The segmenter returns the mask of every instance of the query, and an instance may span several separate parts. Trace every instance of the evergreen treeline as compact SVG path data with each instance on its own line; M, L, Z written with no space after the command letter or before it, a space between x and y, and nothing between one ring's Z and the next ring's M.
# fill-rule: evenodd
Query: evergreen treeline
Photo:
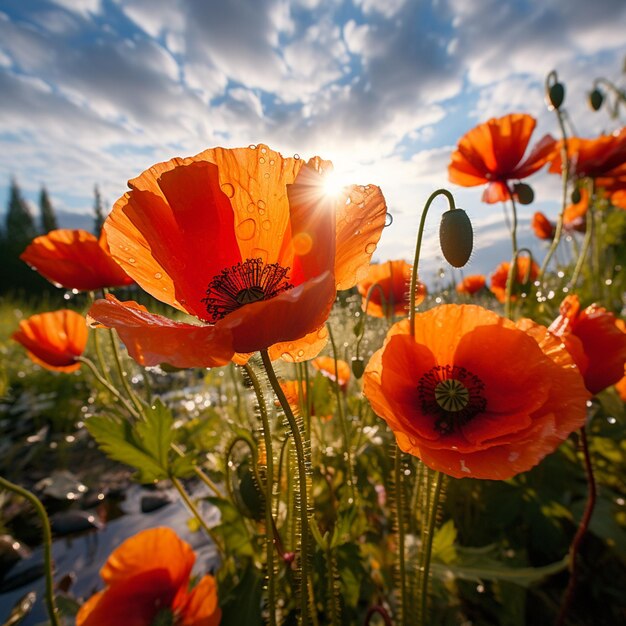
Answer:
M0 227L0 294L14 293L27 296L45 293L53 294L59 291L18 258L31 241L38 235L45 234L59 227L54 208L46 188L42 186L39 197L39 220L35 219L28 204L23 197L17 182L14 178L11 182L8 204L4 222ZM100 193L97 184L94 189L94 234L98 237L105 217Z

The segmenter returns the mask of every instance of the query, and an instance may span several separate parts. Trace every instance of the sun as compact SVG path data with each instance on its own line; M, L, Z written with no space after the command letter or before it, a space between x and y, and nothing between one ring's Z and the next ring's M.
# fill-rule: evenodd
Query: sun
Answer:
M335 170L325 174L323 184L323 191L326 196L336 198L342 195L345 189L349 185L347 177L339 172Z

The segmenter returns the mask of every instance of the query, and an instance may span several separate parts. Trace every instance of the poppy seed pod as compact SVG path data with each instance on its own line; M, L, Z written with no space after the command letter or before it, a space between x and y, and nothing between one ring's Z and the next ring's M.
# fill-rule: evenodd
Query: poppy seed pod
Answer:
M356 379L361 379L365 370L365 366L363 358L359 357L352 357L351 362L352 367L352 371Z
M604 95L599 89L595 88L594 90L589 93L588 99L590 107L595 111L598 111L601 107L603 103L604 99Z
M534 192L532 188L528 184L522 183L516 183L513 187L513 192L519 203L523 205L527 205L532 203L534 199Z
M461 209L455 208L444 212L441 220L439 233L440 237L440 244L442 252L447 261L453 266L459 268L464 266L470 258L473 248L473 229L469 218L465 211Z
M573 191L571 195L571 200L573 204L578 204L581 200L581 194L580 190L577 186Z
M551 107L558 110L564 101L565 91L563 84L559 82L555 82L548 90L548 100Z

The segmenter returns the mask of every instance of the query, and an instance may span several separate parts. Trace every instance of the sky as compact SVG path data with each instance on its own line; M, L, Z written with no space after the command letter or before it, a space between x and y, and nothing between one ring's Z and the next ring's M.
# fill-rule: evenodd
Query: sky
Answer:
M212 146L233 147L264 143L286 155L332 159L337 173L348 182L381 186L394 221L383 233L374 260L412 259L421 208L432 190L448 187L474 222L476 248L466 273L488 273L511 254L502 206L481 203L482 188L463 189L447 182L447 164L459 138L478 123L513 112L532 114L538 121L531 145L546 133L558 136L557 117L544 105L545 76L554 69L566 88L565 107L578 135L591 137L624 125L603 111L592 113L585 100L595 77L605 77L625 87L626 2L619 0L0 0L0 207L6 206L12 176L34 208L41 186L45 184L57 212L79 217L92 212L94 184L98 184L108 209L126 189L126 181L157 162L192 155ZM535 209L556 217L559 206L560 178L541 173L527 180L535 189L536 203L520 210L520 239L541 254L541 246L529 233L529 219ZM421 271L426 280L444 265L437 250L438 208L445 209L443 199L428 218Z

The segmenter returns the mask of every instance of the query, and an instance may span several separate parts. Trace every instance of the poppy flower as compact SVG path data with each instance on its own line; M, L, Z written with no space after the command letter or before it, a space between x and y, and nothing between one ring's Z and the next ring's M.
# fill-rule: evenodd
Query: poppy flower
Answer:
M556 227L542 212L535 212L532 219L531 225L535 234L539 239L551 241L554 237Z
M515 290L516 288L529 282L533 282L537 277L540 269L538 265L527 257L517 257L517 270L514 276L513 287L511 296L512 300L516 300ZM504 302L506 293L506 284L510 266L510 262L502 262L491 275L490 280L490 289L499 302Z
M581 232L585 232L586 228L586 216L589 205L589 192L584 186L579 190L580 194L580 198L579 201L571 204L566 207L563 216L563 226L570 231L575 230Z
M58 287L87 291L111 287L128 285L134 282L113 259L110 253L106 237L104 233L98 239L89 232L82 230L59 229L50 231L48 234L36 237L20 256L21 259Z
M626 163L626 127L610 135L604 135L591 139L572 137L567 139L567 151L570 162L570 172L572 176L596 178L604 176L610 176L612 171ZM562 159L561 155L562 141L559 141L548 172L560 174L562 166Z
M403 260L394 260L383 263L370 265L366 277L356 286L362 298L362 308L370 316L381 318L392 315L405 315L409 304L410 285L412 266ZM427 292L426 286L418 281L416 297L416 306L422 302ZM374 285L378 286L371 290L369 303L366 311L365 307L367 294Z
M288 379L279 381L281 388L293 412L300 415L307 408L311 416L317 416L321 421L326 422L333 418L332 413L321 412L319 407L316 407L313 402L308 400L311 389L311 383L308 391L306 384L297 380ZM328 409L328 406L323 406L322 409ZM280 402L276 401L278 407ZM308 401L308 407L306 407Z
M143 531L126 540L111 554L100 572L106 588L92 596L80 609L76 618L76 626L108 626L115 624L126 626L151 626L155 624L175 624L179 626L218 626L221 618L215 579L207 574L189 591L190 578L195 559L191 546L179 538L173 530L163 527Z
M298 158L285 158L263 145L234 149L211 148L194 157L159 163L129 182L130 191L117 201L104 225L114 258L137 283L156 298L200 320L204 325L177 323L112 298L95 302L89 314L97 323L116 328L125 343L132 345L140 363L149 365L176 360L179 367L210 367L223 364L237 353L241 361L249 353L270 348L270 356L301 360L316 356L328 337L324 325L338 290L351 287L364 275L385 223L386 207L378 186L350 186L338 198L324 194L323 181L332 164L316 157L305 164ZM167 345L159 349L163 337Z
M34 315L20 322L19 329L12 334L12 338L26 348L29 358L34 362L49 370L65 372L71 372L79 369L81 364L76 359L83 354L87 343L88 331L86 320L83 316L71 310L64 309Z
M474 295L485 287L486 283L485 275L470 275L463 278L463 280L457 284L456 291L461 294Z
M536 121L532 116L525 114L511 114L498 118L493 118L469 131L461 138L448 166L449 181L459 185L469 187L487 184L481 200L487 203L505 202L510 199L509 181L523 179L535 173L553 158L556 141L549 135L545 135L536 145L528 156L523 160L532 133L536 125Z
M521 320L516 324L484 308L473 305L442 305L415 316L415 336L411 338L409 320L404 320L395 324L388 333L383 347L372 356L364 375L364 392L376 413L385 420L394 433L399 447L404 451L418 457L429 467L455 477L507 479L534 466L584 423L588 393L578 369L560 340L530 320Z
M311 365L324 376L335 382L336 378L336 368L337 366L338 379L338 383L342 390L346 388L351 376L351 369L349 364L345 360L338 359L335 367L335 359L329 356L321 356L311 360Z
M586 387L592 394L596 394L619 381L624 375L624 368L626 360L626 335L620 328L614 315L602 307L593 304L582 310L577 295L566 296L561 304L558 315L548 330L564 342L584 376Z

